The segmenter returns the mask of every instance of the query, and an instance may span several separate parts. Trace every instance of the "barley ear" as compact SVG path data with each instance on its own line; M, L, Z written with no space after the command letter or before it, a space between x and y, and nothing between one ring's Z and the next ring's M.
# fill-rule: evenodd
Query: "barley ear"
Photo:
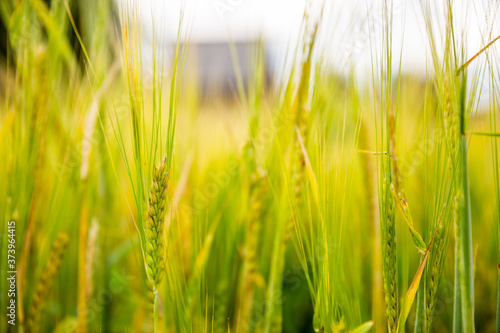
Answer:
M430 332L436 303L436 298L442 273L442 265L444 257L445 247L445 237L443 224L438 220L439 225L434 238L430 255L430 261L431 265L427 268L431 269L428 283L426 309L426 320L427 332Z
M386 208L386 216L381 220L384 225L382 229L383 269L383 279L386 308L386 315L389 327L391 332L395 332L397 324L397 271L396 244L395 199L391 192L387 186L387 182L384 178L383 189L384 198L388 201L383 203Z
M152 183L149 196L149 201L145 231L146 244L145 245L145 259L147 276L156 291L162 279L165 266L163 237L164 221L165 216L168 181L168 172L166 169L166 158L164 158L154 170Z

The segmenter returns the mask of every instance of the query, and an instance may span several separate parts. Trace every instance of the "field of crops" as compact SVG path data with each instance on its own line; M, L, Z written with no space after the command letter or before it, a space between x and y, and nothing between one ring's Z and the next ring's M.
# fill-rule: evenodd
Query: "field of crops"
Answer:
M500 332L500 243L500 170L497 145L500 105L499 4L485 0L485 25L480 48L468 52L466 20L456 18L454 0L411 2L422 15L421 28L427 42L427 70L422 77L403 74L401 50L394 45L393 1L380 0L381 18L367 39L372 69L363 77L338 73L327 59L328 37L335 16L328 0L315 11L304 2L304 17L277 78L269 79L265 42L255 43L247 64L239 61L238 54L230 45L235 77L230 94L207 97L191 74L189 35L192 19L187 5L176 25L177 42L166 48L153 23L148 43L144 43L144 24L135 2L103 0L0 0L0 82L0 298L0 332L354 332Z

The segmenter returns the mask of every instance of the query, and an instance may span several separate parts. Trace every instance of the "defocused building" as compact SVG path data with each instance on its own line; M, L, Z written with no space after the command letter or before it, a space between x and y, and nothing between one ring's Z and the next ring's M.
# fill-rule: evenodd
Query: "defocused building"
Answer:
M186 84L196 84L202 100L223 98L228 99L232 98L237 91L237 78L239 74L246 90L249 82L255 78L255 74L256 61L259 50L259 45L258 41L237 41L232 44L221 42L202 42L189 44L183 77ZM272 72L272 54L263 45L265 80L267 85L271 84ZM237 59L232 55L231 47L235 52Z

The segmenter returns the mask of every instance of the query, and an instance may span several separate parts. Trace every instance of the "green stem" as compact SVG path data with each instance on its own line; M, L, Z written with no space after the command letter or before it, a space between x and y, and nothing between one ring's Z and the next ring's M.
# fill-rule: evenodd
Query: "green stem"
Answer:
M459 268L460 262L459 245L456 238L455 251L455 261L454 284L454 305L453 307L454 311L453 320L453 333L462 333L462 314L461 310L460 279L460 266Z
M499 264L499 269L497 275L497 300L496 319L497 319L496 324L496 332L499 333L500 331L500 266Z
M470 195L468 167L467 139L465 133L465 77L462 77L460 100L460 118L461 140L460 154L461 172L460 215L460 245L461 269L460 275L461 285L462 315L463 326L464 332L474 332L474 287L473 264L472 237L471 212L470 207Z

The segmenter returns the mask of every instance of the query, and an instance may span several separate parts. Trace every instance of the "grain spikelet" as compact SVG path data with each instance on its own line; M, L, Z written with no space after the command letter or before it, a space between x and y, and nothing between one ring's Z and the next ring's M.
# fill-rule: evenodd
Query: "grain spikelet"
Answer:
M168 182L168 172L166 169L166 158L164 158L155 169L153 175L153 179L150 191L148 212L147 213L147 222L145 228L145 238L146 236L145 253L146 269L148 277L156 291L163 276L165 264L164 253L163 234L167 192Z
M397 323L397 269L396 246L396 234L395 211L395 201L394 197L387 187L387 182L384 178L383 189L383 194L384 201L383 206L386 207L386 215L383 219L382 236L383 266L383 279L386 308L386 315L389 327L391 332L395 332Z

